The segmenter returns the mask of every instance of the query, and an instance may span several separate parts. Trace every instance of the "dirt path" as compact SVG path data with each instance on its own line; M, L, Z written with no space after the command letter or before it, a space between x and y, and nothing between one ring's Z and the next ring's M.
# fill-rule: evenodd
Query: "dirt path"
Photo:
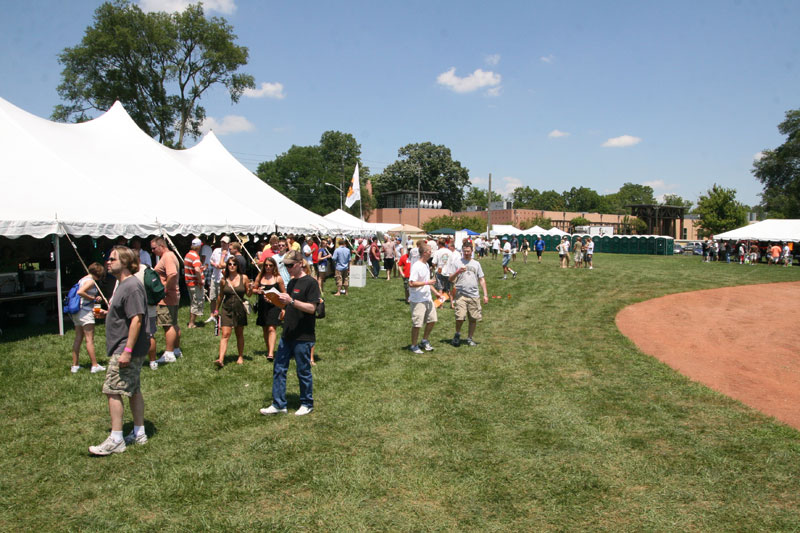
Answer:
M616 317L617 327L644 352L657 358L688 377L776 418L800 430L800 345L798 337L800 330L800 282L786 283L752 285L676 294L639 303L623 309Z

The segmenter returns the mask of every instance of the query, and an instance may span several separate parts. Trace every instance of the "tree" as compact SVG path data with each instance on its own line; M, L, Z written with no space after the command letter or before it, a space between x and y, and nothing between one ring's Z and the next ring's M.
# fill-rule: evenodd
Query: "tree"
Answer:
M737 228L747 224L747 209L735 199L736 190L722 187L715 184L704 194L699 197L696 211L699 215L702 236L708 236Z
M546 190L541 193L539 197L539 204L533 208L549 211L564 211L566 208L566 202L564 196L553 190Z
M80 44L64 50L58 57L63 67L61 84L57 88L60 97L69 103L55 107L52 117L56 120L85 121L91 110L105 111L118 99L139 127L162 143L182 147L186 135L197 137L206 114L199 101L208 89L221 84L227 88L232 102L236 104L246 88L255 87L253 77L236 71L247 63L248 48L234 44L236 36L226 20L218 17L206 18L201 4L190 5L183 12L170 14L160 12L146 13L127 0L117 0L100 5L95 12L93 25L88 27Z
M399 159L385 168L382 174L376 176L373 182L376 193L383 193L401 190L417 190L419 181L421 191L434 191L438 193L437 199L442 200L442 207L454 211L462 211L464 190L469 184L469 170L452 158L450 149L443 145L435 145L429 142L406 145L398 150Z
M786 111L785 120L777 126L780 133L787 136L787 140L780 146L773 150L764 150L762 158L754 162L752 172L763 185L762 198L762 205L770 216L785 218L800 218L800 109Z
M533 218L524 220L518 223L517 226L518 228L523 230L538 226L546 230L552 228L552 222L551 218L541 217L533 217Z
M539 209L538 205L540 200L541 194L537 189L532 189L528 186L520 187L515 188L511 195L511 199L515 208L520 209Z
M446 215L432 218L422 224L422 228L427 232L442 228L449 228L457 230L468 229L480 233L486 231L487 224L486 219L478 216L451 216Z
M374 207L375 201L365 187L370 175L369 168L360 164L361 147L352 135L336 131L327 131L322 134L319 145L309 146L293 146L286 152L278 156L272 161L261 162L256 170L258 177L290 199L316 213L323 215L338 209L342 202L341 192L335 188L325 184L330 183L346 193L357 162L359 170L363 214L366 218ZM350 208L344 209L352 214L359 217L359 205L355 204Z
M479 188L474 186L469 188L464 198L463 204L468 207L471 206L476 206L483 209L488 209L488 190ZM494 202L502 201L502 195L493 191L491 195L493 203Z
M584 187L572 187L569 191L565 191L563 194L567 210L579 212L596 212L601 203L600 196L597 192L592 189Z
M690 200L684 200L681 196L670 194L664 196L663 200L660 205L679 206L683 206L689 208L691 208L693 204Z

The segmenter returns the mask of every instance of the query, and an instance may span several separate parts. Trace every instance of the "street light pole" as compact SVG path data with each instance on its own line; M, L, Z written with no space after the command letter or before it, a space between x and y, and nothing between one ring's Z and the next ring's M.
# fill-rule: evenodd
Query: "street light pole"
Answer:
M340 209L343 210L343 189L333 184L326 182L323 184L334 188L340 192Z

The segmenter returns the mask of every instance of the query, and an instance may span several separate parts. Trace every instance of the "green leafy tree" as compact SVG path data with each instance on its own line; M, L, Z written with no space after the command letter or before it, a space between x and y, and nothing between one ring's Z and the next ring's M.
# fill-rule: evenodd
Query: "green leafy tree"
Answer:
M457 230L465 229L469 229L476 232L481 233L486 231L487 223L485 218L474 216L448 216L447 215L432 218L422 224L422 228L427 232L442 228L449 228Z
M697 212L700 218L699 225L701 229L702 236L709 236L737 228L747 224L747 209L735 199L736 190L722 187L715 184L707 192L698 198Z
M417 190L419 179L421 190L438 192L438 199L442 201L442 207L454 211L461 211L464 204L464 190L469 184L469 171L459 161L453 160L450 149L443 145L435 145L429 142L406 145L398 150L399 159L385 168L382 174L376 175L373 181L375 191L377 194L401 190Z
M584 217L578 216L580 217L574 217L574 218L570 220L570 224L573 229L578 226L587 226L591 224L589 220Z
M663 200L660 205L678 206L682 206L690 208L694 205L691 201L683 199L682 197L678 195L669 194L664 196Z
M647 226L646 222L638 218L627 215L622 218L621 234L625 234L629 235L634 234L645 234L647 230Z
M467 207L472 206L476 206L483 209L488 209L488 190L479 188L474 186L469 188L464 197L463 205ZM492 194L492 201L502 201L502 195L493 191Z
M182 147L186 135L197 137L206 114L199 102L208 89L220 85L226 87L232 102L237 103L245 89L255 87L253 76L237 72L248 61L248 48L234 44L236 36L226 20L218 17L206 18L201 4L190 5L183 12L170 14L161 12L145 13L137 6L125 0L103 3L95 12L93 25L88 27L79 45L64 50L58 57L63 67L61 84L57 88L60 98L69 103L56 105L52 117L56 120L87 121L92 110L105 111L118 99L140 128L164 144Z
M528 186L520 187L515 188L511 195L511 199L515 208L520 209L542 209L539 206L541 194L537 189L532 189Z
M520 222L517 227L523 230L538 226L546 230L552 228L552 219L545 217L532 217L534 218L527 219Z
M342 195L336 186L346 195L356 164L359 163L359 171L363 214L366 219L375 205L375 200L366 189L366 183L370 175L369 168L360 164L361 147L352 135L336 131L327 131L322 134L319 145L309 146L293 146L286 152L278 156L272 161L262 162L257 169L258 177L290 199L316 213L323 215L338 209L342 202ZM360 215L357 203L345 210L356 216Z
M541 192L538 201L539 203L532 208L550 211L562 211L566 210L566 202L564 196L554 190L546 190Z
M762 206L769 216L779 218L800 218L800 109L786 111L785 120L778 125L779 132L787 137L786 141L774 150L764 150L762 159L754 162L752 173L763 184L762 199Z
M570 190L563 193L567 210L579 212L597 212L597 209L600 205L600 195L592 189L584 187L572 187Z

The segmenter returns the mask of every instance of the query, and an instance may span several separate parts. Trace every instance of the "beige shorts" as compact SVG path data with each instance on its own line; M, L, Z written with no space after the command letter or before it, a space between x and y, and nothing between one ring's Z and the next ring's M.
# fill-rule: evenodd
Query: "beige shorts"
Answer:
M157 305L157 325L160 327L178 327L178 306Z
M215 281L211 280L209 290L209 295L210 301L215 303L220 293L220 287L221 283L219 281Z
M455 318L458 321L464 321L468 317L470 321L482 321L482 310L479 296L474 298L461 295L457 295L453 302L454 306Z
M95 320L93 310L88 310L82 309L75 313L70 315L74 325L82 327L88 325L95 325Z
M141 356L131 358L130 364L124 367L120 367L118 361L121 354L113 354L107 365L107 372L102 391L104 394L119 395L130 397L140 390L140 371L145 357Z
M197 286L187 287L190 298L190 312L195 315L199 316L203 316L204 300L204 287L201 285L195 285Z
M421 327L425 324L438 322L436 309L432 301L425 302L410 302L412 321L412 327L417 328Z
M335 277L337 286L346 289L349 287L349 268L344 270L335 270Z

